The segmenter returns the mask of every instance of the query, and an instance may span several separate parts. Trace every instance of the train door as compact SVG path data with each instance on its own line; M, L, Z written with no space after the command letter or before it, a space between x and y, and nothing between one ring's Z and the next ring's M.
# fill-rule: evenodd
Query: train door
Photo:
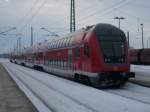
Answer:
M72 70L72 49L69 49L68 52L68 68Z
M76 65L75 63L75 68L78 70L82 70L82 50L80 46L76 46L75 51L75 61Z
M84 44L82 51L82 69L86 71L89 70L91 64L90 63L90 49L88 44Z

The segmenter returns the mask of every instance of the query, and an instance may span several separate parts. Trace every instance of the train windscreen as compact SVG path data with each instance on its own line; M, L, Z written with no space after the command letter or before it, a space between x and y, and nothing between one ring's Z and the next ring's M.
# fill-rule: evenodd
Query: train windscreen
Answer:
M105 62L108 63L124 63L125 61L125 42L120 40L99 40L100 42L100 47L103 53L104 59Z

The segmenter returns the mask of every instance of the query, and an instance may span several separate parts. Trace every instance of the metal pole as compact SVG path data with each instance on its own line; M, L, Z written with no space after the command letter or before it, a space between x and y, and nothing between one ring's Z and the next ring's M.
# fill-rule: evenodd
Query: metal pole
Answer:
M119 30L120 28L120 18L118 19L119 21Z
M143 24L141 24L142 37L142 49L144 49L144 45L143 34Z
M74 32L75 30L75 0L71 0L70 14L70 32Z
M147 40L147 49L148 47L148 38Z
M130 47L130 43L129 36L129 32L128 30L127 34L128 46L129 47Z
M150 37L148 37L147 42L147 48L149 48L149 44L148 46Z
M18 38L17 39L17 48L16 49L18 53L18 49L19 47L18 44L19 46Z
M33 46L33 27L31 25L31 46Z
M19 51L21 51L21 37L17 38L19 39Z

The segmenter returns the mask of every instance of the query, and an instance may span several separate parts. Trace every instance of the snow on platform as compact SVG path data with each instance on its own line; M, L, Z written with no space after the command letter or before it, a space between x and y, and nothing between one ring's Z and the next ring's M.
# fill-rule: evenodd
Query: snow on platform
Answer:
M135 79L132 79L131 81L138 84L145 86L150 87L150 66L138 65L131 65L131 71L135 72Z
M131 99L117 94L111 93L107 91L99 90L92 87L90 87L71 81L61 78L45 73L37 71L17 65L7 62L3 61L3 64L10 74L19 85L20 87L25 93L29 97L40 112L149 112L150 110L150 104L143 102L140 100ZM142 88L142 92L146 89ZM134 85L133 88L134 90Z

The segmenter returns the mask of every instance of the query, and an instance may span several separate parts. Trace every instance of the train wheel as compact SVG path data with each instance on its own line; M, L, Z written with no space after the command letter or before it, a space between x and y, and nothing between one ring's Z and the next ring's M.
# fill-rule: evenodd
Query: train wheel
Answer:
M119 88L124 87L122 86L126 86L125 85L127 81L128 80L125 80L121 79L123 80L118 80L114 81L114 83L109 87Z
M91 85L91 83L89 77L84 75L76 74L75 74L74 78L76 82L79 82L87 85Z

